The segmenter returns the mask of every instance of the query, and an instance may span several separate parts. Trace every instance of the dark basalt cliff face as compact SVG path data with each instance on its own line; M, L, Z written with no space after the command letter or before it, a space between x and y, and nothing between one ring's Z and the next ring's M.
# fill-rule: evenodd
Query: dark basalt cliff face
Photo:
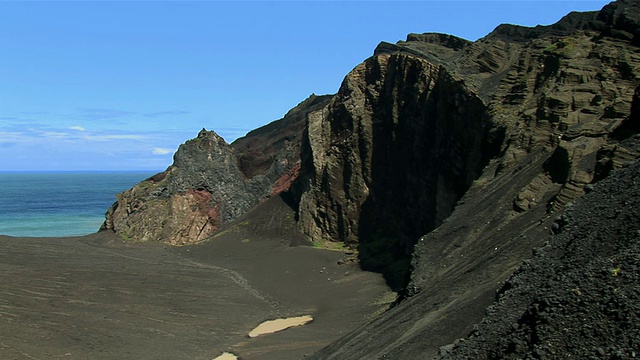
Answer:
M365 326L312 356L318 359L428 358L436 356L439 348L467 335L495 298L496 290L534 249L545 242L559 213L611 173L640 156L640 9L637 1L617 1L598 12L571 13L554 25L530 28L503 24L475 43L444 34L412 34L396 44L380 43L373 55L348 74L336 96L308 98L283 119L255 131L229 145L212 132L204 132L179 148L172 167L118 196L118 201L109 211L104 227L136 241L154 240L177 244L203 241L219 228L270 196L281 193L296 210L298 229L315 243L341 243L356 251L362 268L383 272L391 286L401 291L397 305Z
M267 198L288 190L300 169L300 148L301 138L306 122L306 113L324 105L331 96L312 96L293 109L282 119L255 130L230 145L214 132L202 130L197 137L180 146L174 157L174 163L166 170L117 195L117 200L107 213L101 230L114 230L122 239L140 242L152 241L180 245L201 242L215 231Z
M367 325L312 356L317 359L393 359L435 358L440 348L466 336L482 319L484 311L494 300L496 291L521 262L531 256L531 249L543 244L555 228L553 221L565 206L579 198L597 182L639 155L637 96L640 66L637 42L640 14L637 2L615 2L598 12L569 15L553 26L531 28L503 25L478 42L462 44L442 35L410 36L407 42L380 45L375 56L403 54L413 59L438 64L454 79L459 79L486 107L488 134L505 134L486 138L489 144L501 138L500 153L489 161L455 205L454 209L436 229L419 238L412 252L410 281L402 293L397 305ZM510 347L506 346L484 352L471 346L453 354L453 358L494 358L509 357ZM526 350L521 348L511 358L542 357L532 351L550 351L537 343ZM617 333L616 322L608 322L603 327L614 326L601 334ZM568 347L555 349L556 355L572 349ZM508 326L524 326L519 322ZM446 147L443 152L456 151Z
M407 269L409 256L416 240L442 222L451 212L457 202L490 159L499 153L504 131L493 123L482 100L459 79L455 79L443 66L431 63L425 59L401 53L386 53L372 57L354 69L345 79L339 92L324 109L309 114L308 130L304 138L302 167L304 183L300 191L299 222L302 231L316 241L322 240L343 242L359 248L361 266L385 273L393 286L401 286Z

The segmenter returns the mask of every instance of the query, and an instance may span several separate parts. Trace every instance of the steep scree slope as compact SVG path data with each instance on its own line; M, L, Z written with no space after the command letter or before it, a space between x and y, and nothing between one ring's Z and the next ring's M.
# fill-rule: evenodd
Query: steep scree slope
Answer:
M487 315L465 340L441 350L442 359L479 359L590 358L627 359L640 356L640 237L640 161L632 164L593 186L593 192L586 195L555 220L553 227L554 234L546 245L536 252L533 259L526 261L504 284L498 292L498 300L487 310Z

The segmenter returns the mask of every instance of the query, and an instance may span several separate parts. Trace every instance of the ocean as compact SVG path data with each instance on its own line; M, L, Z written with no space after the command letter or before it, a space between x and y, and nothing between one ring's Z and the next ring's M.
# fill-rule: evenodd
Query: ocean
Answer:
M115 194L127 189L156 173L153 172L14 172L0 173L0 234L4 235L24 237L61 237L86 235L97 232L104 219L104 214L115 201Z

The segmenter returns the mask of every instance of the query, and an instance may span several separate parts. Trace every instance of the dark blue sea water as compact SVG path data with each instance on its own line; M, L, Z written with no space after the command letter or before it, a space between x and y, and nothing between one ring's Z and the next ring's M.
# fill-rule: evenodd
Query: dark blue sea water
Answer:
M47 172L43 173L0 173L0 234L15 236L51 237L85 235L96 232L104 220L104 214L115 200L115 194L127 189L154 174L153 172Z

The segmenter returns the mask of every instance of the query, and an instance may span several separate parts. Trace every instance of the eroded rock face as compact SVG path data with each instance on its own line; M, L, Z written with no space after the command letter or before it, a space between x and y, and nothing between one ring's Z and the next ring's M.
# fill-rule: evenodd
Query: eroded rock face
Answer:
M203 129L197 137L180 146L174 157L174 164L161 175L157 175L116 196L118 200L109 211L103 229L113 230L124 239L136 241L159 241L177 245L201 241L223 224L231 220L249 208L255 201L254 195L248 192L242 174L238 168L232 148L214 132Z
M492 125L486 107L478 97L445 69L424 59L401 53L374 56L355 68L345 79L340 90L327 107L310 114L307 135L304 139L302 168L304 181L299 210L299 224L304 233L314 240L341 241L353 245L359 244L361 264L366 268L393 273L394 281L401 281L408 264L407 260L416 239L436 226L451 212L455 204L491 157L497 155L502 138L490 135L496 128Z
M267 198L288 190L292 183L298 177L300 166L300 141L306 122L306 113L324 105L331 97L313 95L293 109L282 119L252 132L230 145L213 131L202 130L197 137L180 146L174 157L174 162L167 170L117 195L117 201L108 211L101 230L114 230L123 239L142 242L151 241L182 245L203 241L215 231Z

